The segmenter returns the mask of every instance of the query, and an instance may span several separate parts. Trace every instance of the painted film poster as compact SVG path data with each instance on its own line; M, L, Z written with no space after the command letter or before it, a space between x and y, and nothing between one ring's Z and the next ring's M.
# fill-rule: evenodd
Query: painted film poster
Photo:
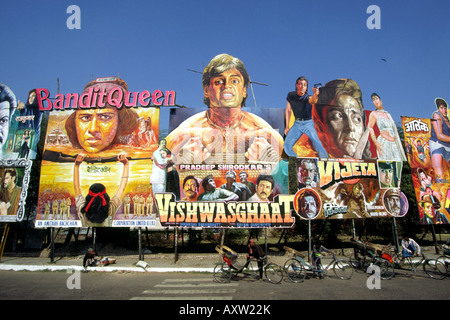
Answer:
M37 145L40 138L40 131L43 112L39 110L36 97L36 89L30 90L25 102L18 99L10 88L4 84L0 84L0 98L2 117L2 127L1 131L2 138L1 145L2 149L1 156L4 159L16 160L17 159L27 159L34 160L36 156Z
M161 91L155 96L147 91L137 92L129 92L126 82L116 77L100 78L90 82L86 85L82 94L57 95L52 107L47 99L49 94L44 88L41 92L41 109L53 109L50 113L43 155L36 223L36 227L83 227L87 226L106 227L152 227L157 225L156 211L154 204L154 191L150 182L156 163L154 155L158 148L159 122L159 108L148 107L169 98L173 92L166 92L167 96ZM66 103L71 107L63 108Z
M408 207L406 197L400 190L402 162L407 160L394 122L390 114L384 109L380 96L374 92L371 97L375 110L371 111L365 109L362 98L362 90L353 79L338 79L327 82L324 86L314 84L313 93L310 97L304 91L302 96L301 88L307 88L307 80L300 77L296 83L297 91L289 92L287 96L287 107L286 122L289 123L284 144L284 151L291 157L296 157L296 168L290 168L290 174L298 177L298 184L292 188L298 190L293 201L294 210L301 219L333 219L383 217L402 217L407 213ZM303 103L304 97L308 97L308 104Z
M281 167L288 163L284 161L280 165L264 164L243 164L179 165L179 175L181 187L181 200L177 202L174 193L162 193L155 196L159 211L161 224L167 226L214 228L241 228L292 227L295 221L291 211L292 196L285 194L281 194L283 183L288 183L281 177L287 174L287 167Z
M0 222L9 222L22 221L24 217L25 211L24 210L30 176L31 164L33 163L28 159L35 159L37 145L39 138L42 112L37 109L35 103L35 90L31 90L26 103L19 101L11 88L4 84L0 84L0 160L2 164L0 171Z
M402 162L374 160L341 159L297 158L295 173L290 170L290 174L295 174L298 178L298 190L293 199L294 209L299 218L307 220L321 219L377 218L382 217L402 217L408 212L408 203L406 197L400 190Z
M310 108L307 114L295 113L301 106L296 106L296 102L299 98L298 92L289 92L287 99L287 107L291 112L291 117L287 119L289 124L284 144L284 150L290 157L315 157L339 159L343 158L364 159L373 159L393 161L406 161L406 157L394 122L390 114L383 108L383 104L378 94L372 94L372 100L375 110L371 111L367 110L363 104L361 88L353 79L338 79L330 81L323 86L319 86L313 89L315 93L312 97L316 97L310 103Z
M291 227L294 223L291 213L291 198L288 194L287 169L287 161L281 158L283 147L283 138L280 133L284 126L284 109L256 108L252 109L245 107L250 81L250 77L243 62L237 58L226 54L221 54L214 57L204 69L202 79L198 84L203 86L203 102L208 108L171 109L170 132L166 138L166 145L178 163L178 184L171 193L163 193L155 195L162 226L175 226L217 228L243 227L247 228L278 227Z
M10 222L23 221L25 214L25 201L27 196L30 174L32 164L30 160L22 159L17 160L0 160L0 179L1 183L0 190L0 222Z
M402 117L402 123L405 135L405 144L409 163L411 168L412 178L418 204L420 218L421 224L448 224L450 219L450 199L449 152L445 149L450 150L448 142L440 141L436 133L440 130L445 130L449 135L448 122L442 121L438 125L438 118L433 122L434 117L431 119L408 117ZM441 115L435 113L433 116L441 118ZM444 136L439 135L440 139ZM443 127L447 126L447 130Z

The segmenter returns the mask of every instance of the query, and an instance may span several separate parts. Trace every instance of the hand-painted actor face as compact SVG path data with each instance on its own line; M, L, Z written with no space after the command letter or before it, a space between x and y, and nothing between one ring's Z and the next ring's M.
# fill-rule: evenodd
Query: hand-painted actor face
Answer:
M36 92L32 91L33 92L30 92L28 99L28 103L31 104L33 103L36 97Z
M6 141L9 131L9 123L10 107L10 103L7 101L2 101L4 102L0 102L0 152L1 154L2 147L3 145Z
M308 82L305 80L299 80L296 84L297 93L299 96L303 96L307 91L308 87Z
M246 173L244 172L243 172L239 174L240 182L242 183L246 183L248 181L248 177Z
M426 202L423 206L425 214L429 217L432 218L436 217L435 216L434 211L433 204Z
M213 178L209 178L211 179L208 179L208 183L206 185L206 189L208 190L212 190L216 188L215 180Z
M165 150L161 150L160 152L161 156L163 159L167 157L167 152Z
M389 208L390 208L390 212L395 215L399 215L401 210L401 208L400 197L396 196L392 196L388 198Z
M247 89L244 84L244 79L241 73L235 68L225 71L219 75L212 77L210 80L209 86L204 86L204 96L210 100L210 108L217 107L224 107L228 108L237 107L241 107L242 101L247 95Z
M3 183L4 184L4 188L9 189L13 186L14 186L15 182L15 178L13 178L9 172L6 172Z
M185 182L183 189L184 193L188 199L196 198L198 191L196 180L190 179Z
M298 176L299 182L304 184L308 186L312 185L315 180L317 169L314 163L305 162L299 169Z
M307 217L311 219L315 217L317 214L317 205L315 200L313 196L310 196L308 195L304 197L301 204L301 210L303 214Z
M444 104L440 104L442 105L439 105L438 110L444 117L447 117L447 108Z
M326 113L326 121L330 128L328 128L328 134L330 135L336 146L344 155L353 156L356 150L357 145L364 131L364 123L361 109L357 101L353 97L343 94L335 102L336 106L328 106Z
M383 107L381 99L377 96L373 96L372 100L374 105L376 108L377 109L383 109Z
M391 186L393 179L393 169L391 168L384 168L380 169L380 182L382 186L383 187L387 186Z
M82 148L88 152L91 153L99 152L107 148L113 141L116 135L118 126L118 112L117 108L104 108L102 109L86 109L76 111L75 123L78 141Z
M272 191L272 184L270 181L262 180L258 183L256 190L256 191L258 195L261 200L268 200L268 198L270 195Z

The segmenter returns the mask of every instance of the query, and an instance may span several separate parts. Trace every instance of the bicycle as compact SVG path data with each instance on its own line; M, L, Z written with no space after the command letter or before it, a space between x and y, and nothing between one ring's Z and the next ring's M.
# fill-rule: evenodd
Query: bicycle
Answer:
M338 259L335 254L332 254L333 257L329 264L325 267L321 266L319 267L314 264L311 265L304 260L304 256L294 249L286 246L285 245L284 250L292 253L296 256L289 259L285 262L284 266L284 270L290 280L295 283L303 282L306 277L307 270L318 274L320 279L327 275L326 274L328 269L332 268L334 273L338 278L343 280L347 280L351 278L353 274L353 267L350 262L342 259Z
M440 248L443 252L444 253L440 256L436 258L437 264L439 266L443 269L439 270L442 271L440 272L446 275L444 276L449 276L450 272L450 250L442 246L440 246ZM444 268L445 266L445 270Z
M369 266L373 265L379 268L380 274L380 278L383 280L388 280L392 278L395 274L394 266L391 255L385 253L390 249L391 245L384 246L384 247L367 242L353 241L354 244L359 248L359 252L361 255L361 257L355 253L355 258L357 263L350 262L353 265L358 265L366 274ZM379 255L375 254L379 252Z
M389 259L384 257L374 256L372 259L371 263L368 264L365 270L366 273L370 264L372 264L379 268L380 274L380 278L383 280L390 280L395 274L394 266L392 262L393 261Z
M242 266L237 262L238 254L226 246L222 245L217 245L216 249L221 255L223 260L215 265L213 272L214 281L221 283L228 283L240 273L246 274L250 274L253 279L257 277L258 268L256 259L247 259L246 263ZM280 283L283 279L284 275L281 267L274 263L269 263L267 256L262 258L263 266L262 266L265 277L269 282L276 284Z
M393 264L395 268L407 271L413 273L414 275L418 273L419 266L422 266L422 270L432 279L441 280L445 278L447 273L447 269L444 263L436 259L428 259L422 252L420 260L414 261L412 256L410 257L405 257L400 253L395 253L393 257Z

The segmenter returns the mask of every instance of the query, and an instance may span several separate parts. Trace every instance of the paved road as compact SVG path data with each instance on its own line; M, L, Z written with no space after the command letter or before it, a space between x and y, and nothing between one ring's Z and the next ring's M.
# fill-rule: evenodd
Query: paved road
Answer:
M331 277L324 279L307 278L303 283L292 283L285 279L282 283L277 285L261 280L239 277L228 284L218 284L213 281L212 274L206 273L102 273L98 272L78 273L54 272L24 272L0 271L0 281L2 289L0 293L0 300L68 300L72 299L91 300L174 300L247 300L262 301L285 300L431 300L449 299L450 295L450 277L443 280L435 280L422 276L414 276L398 275L390 280L381 280L379 289L369 289L366 283L376 284L375 280L362 272L355 272L351 280L341 280Z

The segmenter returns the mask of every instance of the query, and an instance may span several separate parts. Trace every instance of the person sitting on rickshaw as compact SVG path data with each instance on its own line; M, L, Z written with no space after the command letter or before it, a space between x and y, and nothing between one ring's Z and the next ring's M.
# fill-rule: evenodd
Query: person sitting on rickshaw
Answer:
M412 257L416 255L420 255L421 253L421 248L417 242L411 238L407 237L409 236L404 236L401 242L402 246L402 257L401 262L403 262L406 257Z

